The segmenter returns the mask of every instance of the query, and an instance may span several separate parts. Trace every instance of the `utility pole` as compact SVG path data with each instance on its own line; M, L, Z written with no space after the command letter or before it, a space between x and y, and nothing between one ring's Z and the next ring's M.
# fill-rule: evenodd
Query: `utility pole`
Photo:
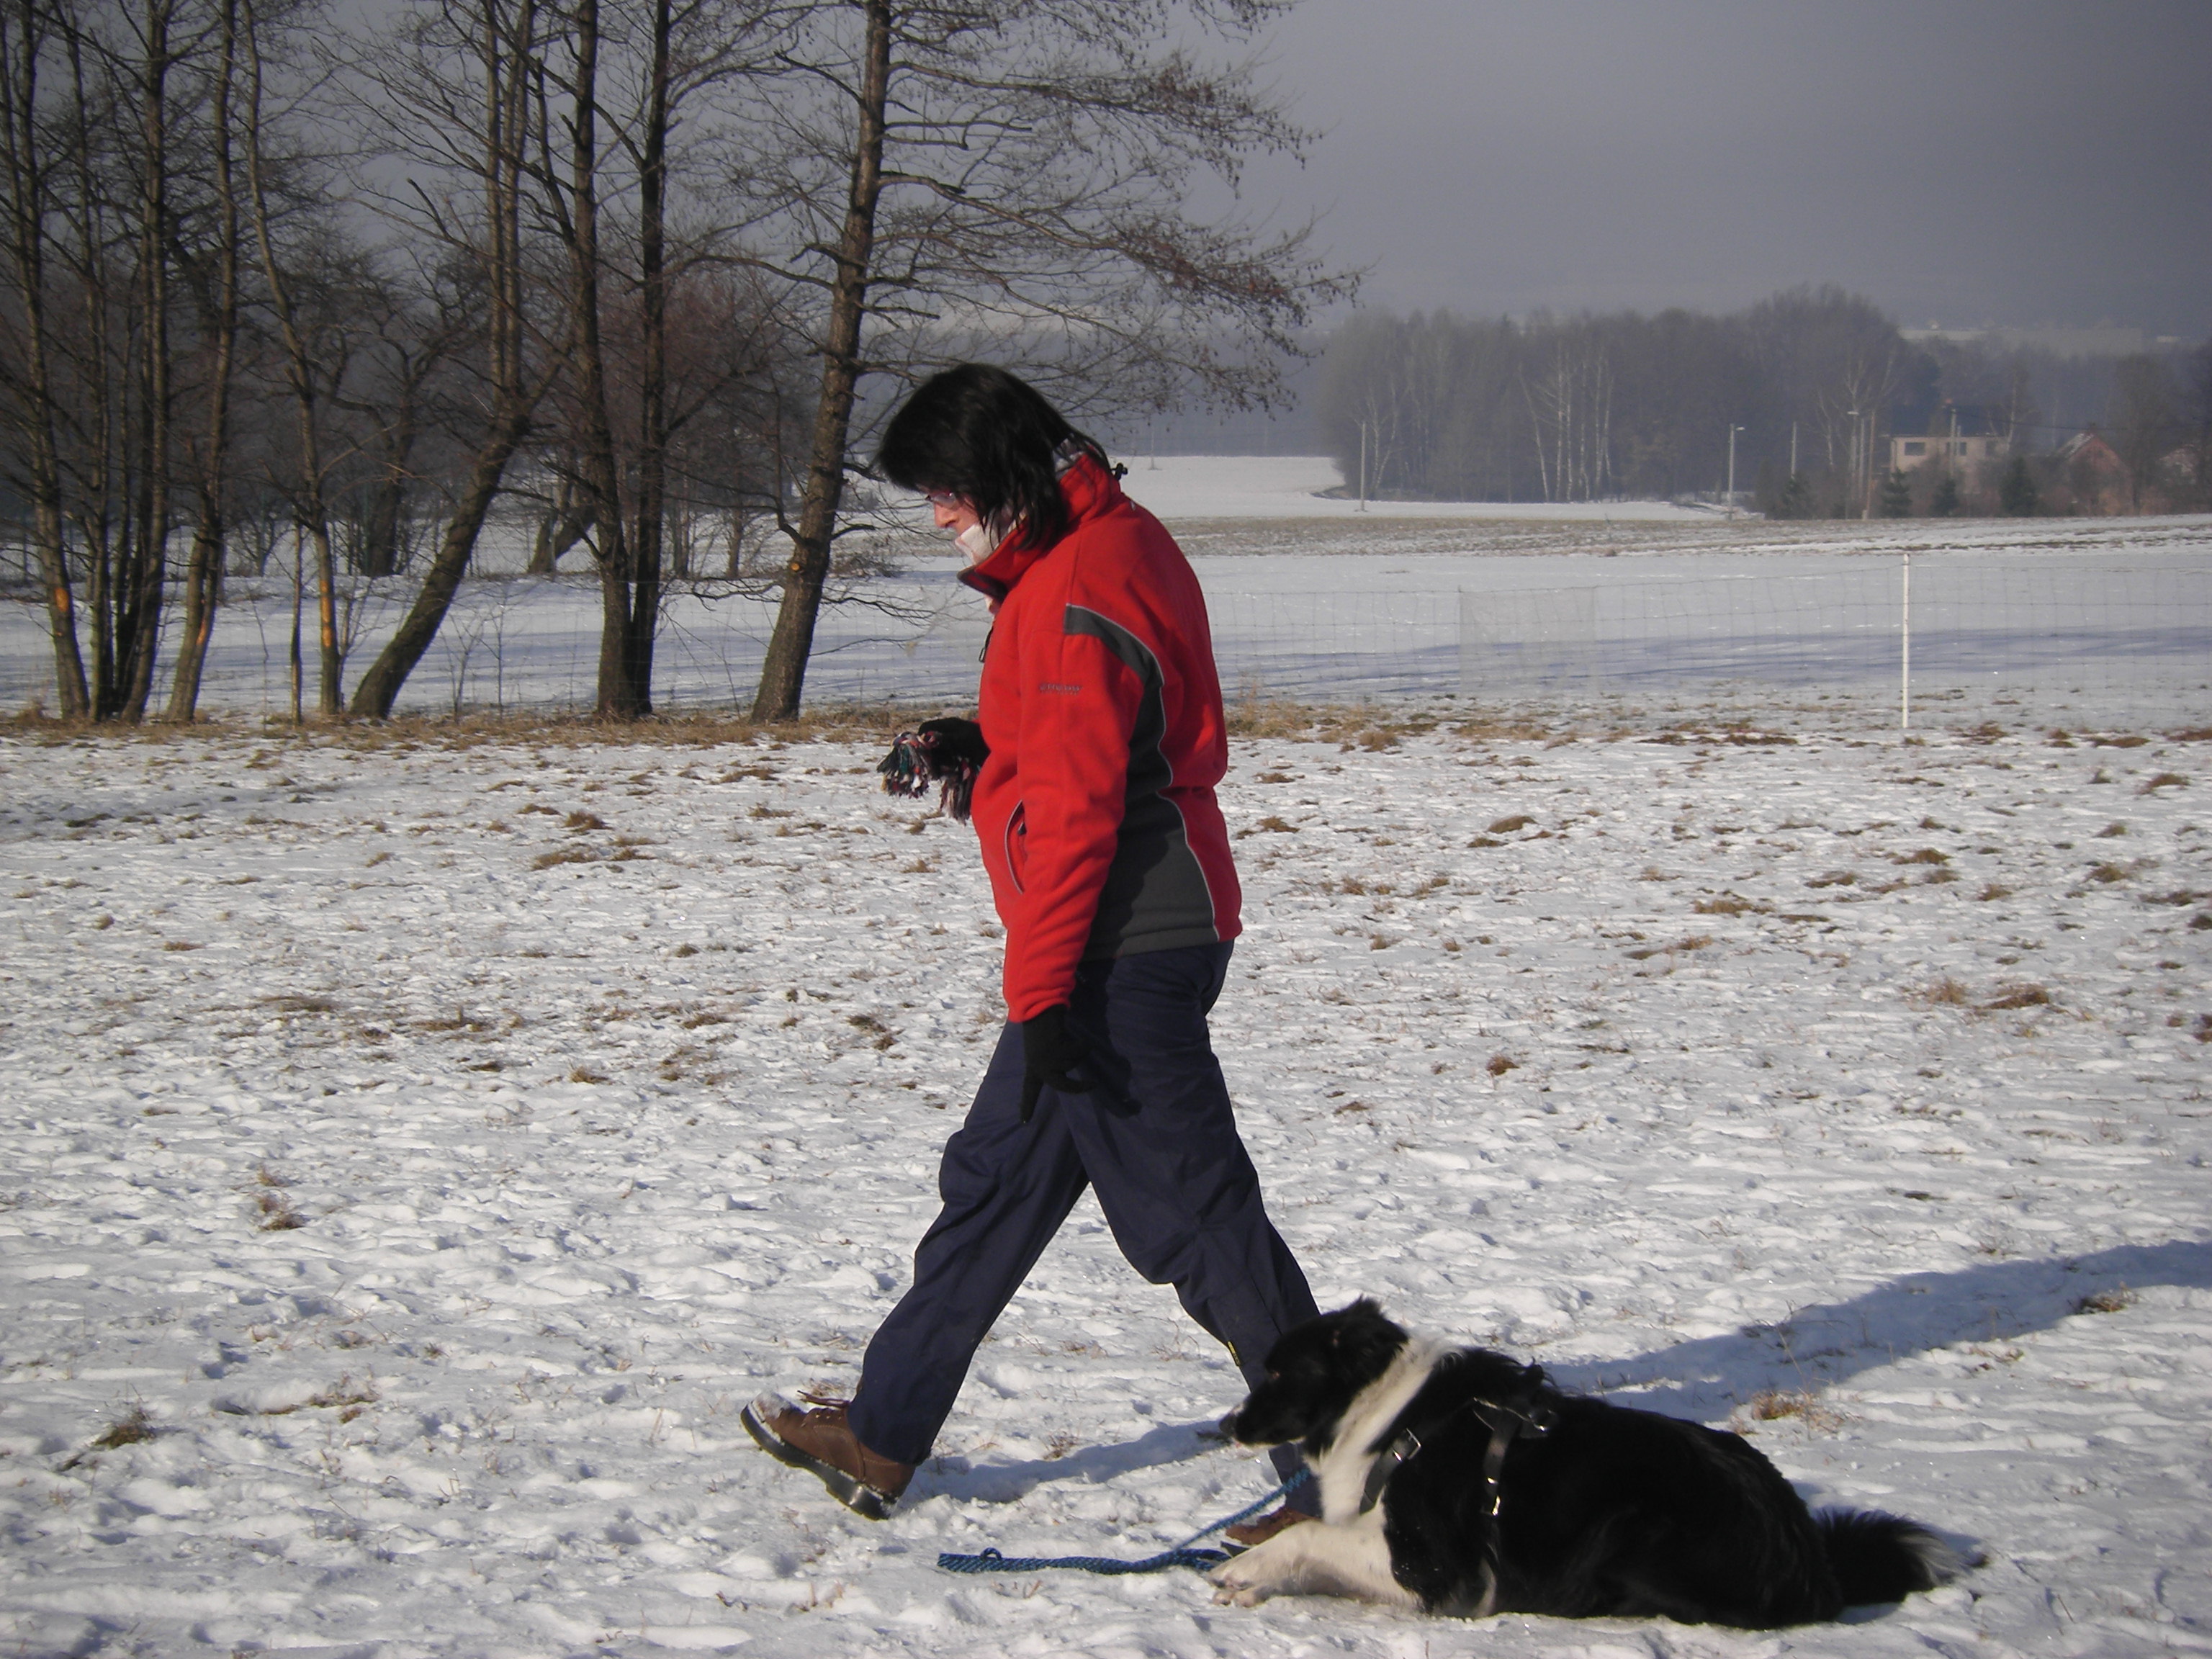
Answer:
M1911 558L1909 547L1903 554L1900 611L1900 731L1910 731L1911 605L1910 597Z
M1361 450L1360 453L1358 500L1358 510L1364 513L1367 510L1368 477L1368 424L1364 419L1360 423Z
M1861 465L1862 520L1870 520L1873 493L1873 443L1875 435L1875 411L1870 409L1863 413L1861 422L1860 448Z
M1860 471L1859 447L1860 428L1858 410L1854 408L1848 411L1850 425L1850 434L1847 450L1849 490L1855 493L1858 488ZM1842 502L1846 517L1848 513L1848 493Z
M1798 470L1798 422L1793 419L1791 425L1791 438L1790 476L1792 479L1796 476Z
M1731 423L1729 428L1729 449L1727 492L1728 506L1727 516L1731 522L1735 519L1736 510L1735 465L1737 435L1743 428L1741 425Z

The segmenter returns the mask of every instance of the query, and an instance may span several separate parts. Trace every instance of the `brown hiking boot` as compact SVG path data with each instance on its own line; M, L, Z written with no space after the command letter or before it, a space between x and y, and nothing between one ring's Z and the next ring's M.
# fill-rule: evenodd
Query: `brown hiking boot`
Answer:
M741 1411L741 1422L762 1449L780 1461L817 1475L837 1499L867 1519L883 1520L912 1478L914 1467L876 1455L859 1442L848 1425L846 1402L822 1401L809 1410L764 1395Z
M1227 1528L1223 1535L1229 1540L1245 1548L1256 1547L1297 1524L1319 1518L1310 1513L1285 1505L1267 1515Z

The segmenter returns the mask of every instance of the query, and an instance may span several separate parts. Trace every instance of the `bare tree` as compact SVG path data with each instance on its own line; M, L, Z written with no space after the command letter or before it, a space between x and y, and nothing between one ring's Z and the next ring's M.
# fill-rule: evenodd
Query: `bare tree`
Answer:
M435 422L438 382L472 326L469 308L453 288L422 269L404 251L397 272L387 267L364 274L359 293L362 337L353 381L334 389L334 400L361 428L356 447L366 465L357 470L349 492L348 532L352 562L364 578L386 578L399 574L411 552L412 507L424 491L418 457Z
M719 158L727 151L726 112L711 96L752 68L752 57L774 33L775 18L742 0L571 0L548 54L562 143L540 145L535 165L539 191L566 258L565 301L572 337L568 378L557 403L566 428L553 516L544 526L535 564L549 562L585 526L601 582L602 618L597 707L602 716L633 719L651 712L651 675L663 584L671 441L702 404L672 399L669 339L671 291L690 289L733 251L735 226L709 192L678 187L702 182L676 165L670 142L681 121L708 136L691 147Z
M2143 512L2146 493L2156 493L2167 453L2179 441L2179 400L2173 378L2164 361L2146 353L2124 357L2115 365L2111 412L2111 442L2124 470L2132 511Z
M2212 507L2212 340L2208 340L2189 356L2182 410L2182 424L2187 447L2190 475L2198 507Z
M70 718L90 713L91 699L80 643L64 514L60 428L64 417L53 361L47 253L49 216L55 212L60 162L50 123L42 118L43 75L57 50L58 21L42 0L7 0L0 13L0 165L4 165L7 206L7 372L2 375L16 480L31 507L33 538L40 569L61 713Z
M757 204L754 261L788 289L821 368L795 505L778 511L791 550L753 714L767 720L796 714L843 505L862 384L1013 343L1031 374L1064 384L1077 410L1164 405L1187 389L1231 404L1267 398L1313 307L1348 293L1351 283L1312 262L1303 228L1270 234L1234 220L1203 222L1184 205L1197 179L1209 173L1235 185L1242 159L1256 152L1295 150L1306 137L1239 67L1210 67L1188 52L1150 43L1211 36L1236 45L1287 8L1285 0L820 0L802 9L762 91L756 123L766 147L737 185Z
M1587 317L1563 327L1548 328L1550 355L1533 382L1524 374L1522 385L1533 423L1539 472L1547 501L1593 501L1607 488L1612 473L1611 441L1613 397L1613 372L1601 329Z
M318 283L280 258L272 224L268 173L270 164L264 126L265 82L263 40L265 15L258 0L242 0L247 85L244 139L251 215L270 311L283 349L284 375L295 410L298 466L292 491L298 524L313 549L318 628L319 712L327 719L344 714L342 679L344 654L340 637L337 572L328 497L330 459L325 453L324 407L344 377L351 343L327 301L341 286L337 272L325 266ZM311 319L301 287L314 287L324 316Z
M410 234L447 249L454 278L465 283L477 309L484 362L476 391L468 459L440 544L412 605L380 655L356 684L349 710L356 716L387 717L408 676L434 638L462 580L507 465L530 431L534 412L570 350L570 341L538 338L530 298L532 259L524 236L529 148L543 116L544 24L538 0L425 0L377 42L356 69L365 92L360 112L386 152L416 163L404 188L385 192L382 204Z
M188 440L196 502L192 542L185 574L182 627L165 719L187 724L196 717L202 678L220 602L226 532L226 503L232 465L231 398L240 319L239 240L240 219L234 166L233 119L238 49L239 0L220 0L208 132L213 183L214 246L201 270L193 274L206 375L203 424Z
M81 5L77 0L9 0L0 40L4 79L9 231L4 327L9 465L31 505L63 709L102 720L141 720L150 696L167 592L168 549L187 422L179 420L199 340L179 307L179 275L198 258L191 202L211 193L194 169L211 146L204 142L206 53L221 25L202 0L136 0L131 4ZM77 634L80 611L90 633L88 663Z

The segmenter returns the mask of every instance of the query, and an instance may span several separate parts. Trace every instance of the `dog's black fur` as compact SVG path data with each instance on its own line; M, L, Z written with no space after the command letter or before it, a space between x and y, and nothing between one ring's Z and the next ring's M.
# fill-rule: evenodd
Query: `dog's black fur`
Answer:
M1763 1629L1831 1619L1844 1606L1894 1601L1947 1581L1965 1564L1920 1524L1880 1513L1827 1510L1816 1516L1769 1462L1741 1437L1676 1419L1564 1394L1547 1382L1541 1370L1481 1348L1437 1351L1410 1402L1376 1428L1363 1425L1371 1457L1410 1427L1421 1448L1391 1476L1380 1500L1390 1576L1430 1612L1466 1615L1510 1611L1565 1617L1629 1616ZM1347 1462L1337 1443L1361 1393L1385 1376L1410 1340L1373 1302L1365 1299L1287 1333L1267 1357L1268 1377L1224 1424L1237 1441L1259 1445L1296 1442L1316 1468L1338 1470L1339 1492L1323 1491L1328 1524L1351 1522L1365 1462ZM1496 1516L1482 1468L1493 1430L1467 1407L1472 1401L1520 1410L1551 1424L1547 1432L1515 1437L1503 1465Z

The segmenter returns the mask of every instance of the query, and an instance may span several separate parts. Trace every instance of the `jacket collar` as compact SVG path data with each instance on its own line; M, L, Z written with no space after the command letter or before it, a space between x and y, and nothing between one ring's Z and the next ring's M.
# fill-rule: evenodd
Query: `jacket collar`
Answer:
M994 600L1003 600L1030 568L1049 555L1056 546L1036 546L1024 527L1018 526L993 553L960 573L960 580ZM1069 515L1069 532L1120 505L1125 498L1117 478L1087 453L1082 453L1060 474L1060 483Z

